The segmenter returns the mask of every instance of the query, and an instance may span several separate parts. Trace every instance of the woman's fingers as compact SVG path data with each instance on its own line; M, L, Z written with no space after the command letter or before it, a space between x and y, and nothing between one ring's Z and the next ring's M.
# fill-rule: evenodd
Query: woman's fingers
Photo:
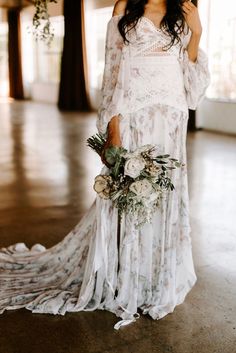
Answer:
M184 5L181 7L185 10L183 11L190 12L192 11L192 8L188 7L190 6Z
M185 1L182 5L183 14L186 22L192 32L199 33L199 35L202 31L202 29L198 11L197 7L189 1Z
M190 0L186 2L190 7L195 8L197 7L195 6Z
M183 10L184 14L189 15L191 13L190 10L183 8Z
M195 9L196 7L189 1L185 1L187 2L184 2L182 6L184 13L188 15L192 13Z
M185 1L182 6L187 9L190 10L194 10L196 8L194 4L191 4L193 3L189 1Z
M182 6L183 9L190 11L192 9L190 8L186 5L185 6L185 2Z
M187 0L182 3L182 4L189 5L187 6L195 7L195 5L191 2L193 1Z

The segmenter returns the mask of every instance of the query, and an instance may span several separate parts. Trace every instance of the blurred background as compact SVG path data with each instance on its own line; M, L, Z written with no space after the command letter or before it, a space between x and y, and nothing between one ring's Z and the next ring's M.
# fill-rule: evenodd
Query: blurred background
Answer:
M86 145L86 139L96 132L96 121L104 64L106 26L112 13L115 0L40 0L48 9L53 37L49 47L43 39L36 41L32 21L38 0L0 0L0 248L18 242L24 242L30 247L38 242L48 247L55 245L75 226L94 200L93 181L101 168L101 161ZM198 281L185 302L169 315L156 323L144 316L134 325L113 333L113 325L117 320L111 313L101 312L68 314L60 318L47 315L40 316L21 310L6 312L0 318L0 353L121 353L125 352L148 353L231 353L235 352L236 334L236 277L235 273L236 229L235 223L236 205L236 0L199 0L198 5L203 25L202 48L208 53L211 83L203 100L196 111L190 111L187 141L190 207L194 259Z
M30 1L13 0L9 1L0 0L0 21L0 98L9 97L58 104L67 109L96 109L98 105L104 62L104 46L106 25L110 17L114 3L113 0L100 0L67 1L64 6L62 0L49 4L49 11L54 34L54 38L50 47L45 46L45 42L35 40L31 32L34 9ZM208 53L211 73L212 77L211 84L207 91L206 98L198 111L196 125L200 127L229 132L236 132L236 124L234 119L236 94L236 8L234 0L226 0L225 5L219 0L203 0L198 3L204 30L201 45ZM67 97L63 97L65 86L70 86L72 93L75 87L72 83L73 79L77 81L78 91L75 100L82 101L71 103L68 91ZM65 38L64 53L66 63L61 70L61 59L63 52L63 42ZM79 73L67 78L67 83L64 76L70 76L65 70L73 70ZM18 66L18 70L10 68L16 75L9 72L9 59L14 67ZM20 53L12 49L12 45L18 45ZM60 85L62 90L60 100L59 95ZM16 83L22 79L22 85ZM10 44L8 38L13 38ZM18 90L13 88L18 85Z

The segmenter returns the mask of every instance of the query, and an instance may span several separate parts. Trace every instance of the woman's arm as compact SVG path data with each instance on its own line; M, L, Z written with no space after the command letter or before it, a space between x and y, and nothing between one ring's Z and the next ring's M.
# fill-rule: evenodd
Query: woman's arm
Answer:
M120 130L119 125L119 116L117 115L113 117L112 118L108 125L108 130L107 143L105 146L105 148L107 148L111 146L121 146ZM125 13L125 10L127 2L126 0L120 0L118 1L117 1L114 7L112 15L114 16L119 15L121 15Z
M185 19L187 24L191 31L191 35L187 50L189 59L193 62L196 62L198 54L199 45L202 32L202 27L197 7L189 0L183 3L182 7L185 15Z
M200 102L203 98L205 94L206 89L210 82L210 76L208 64L208 58L206 54L199 46L200 39L202 31L202 28L197 8L189 1L185 1L182 6L183 6L184 13L186 24L190 29L189 33L184 33L182 41L182 59L183 75L185 91L186 95L186 99L189 109L195 110Z
M123 15L125 13L125 9L127 4L127 0L120 0L115 3L113 11L112 16L121 15Z

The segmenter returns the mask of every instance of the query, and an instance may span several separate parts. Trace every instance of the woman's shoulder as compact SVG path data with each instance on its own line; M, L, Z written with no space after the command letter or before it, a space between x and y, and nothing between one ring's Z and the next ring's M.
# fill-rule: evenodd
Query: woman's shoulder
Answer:
M117 16L126 14L125 13L126 6L127 4L127 0L117 0L115 4L113 9L112 16Z
M127 0L118 0L120 1L116 1L116 2L113 9L112 15L109 21L108 22L108 26L109 28L113 27L117 29L117 25L120 19L121 18L122 18L125 13L126 3L127 5Z

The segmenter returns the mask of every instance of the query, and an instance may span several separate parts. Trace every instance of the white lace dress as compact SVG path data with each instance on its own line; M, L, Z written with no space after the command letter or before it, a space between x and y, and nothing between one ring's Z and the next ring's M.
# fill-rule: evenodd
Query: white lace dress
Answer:
M196 281L196 277L193 264L190 233L187 172L186 165L181 169L176 169L172 173L175 190L167 194L153 220L152 224L145 224L141 230L135 229L131 217L123 217L120 229L120 247L118 253L117 244L117 211L108 200L103 200L98 197L82 219L61 242L48 249L38 243L29 250L23 242L0 250L0 311L25 307L35 313L62 314L84 310L106 309L112 312L123 319L116 324L115 328L133 321L138 317L138 307L144 314L148 314L154 319L159 319L174 310L175 306L183 302L185 297ZM141 145L153 143L157 144L162 152L169 153L186 164L186 133L188 117L188 108L195 109L209 82L207 57L200 48L196 63L189 61L186 48L190 34L183 35L181 43L166 51L161 50L171 39L144 16L139 19L136 29L129 32L130 45L124 44L117 27L117 23L121 16L115 16L110 19L107 29L105 66L102 89L102 98L98 114L97 127L100 132L105 133L108 123L113 116L119 114L122 143L130 151Z

